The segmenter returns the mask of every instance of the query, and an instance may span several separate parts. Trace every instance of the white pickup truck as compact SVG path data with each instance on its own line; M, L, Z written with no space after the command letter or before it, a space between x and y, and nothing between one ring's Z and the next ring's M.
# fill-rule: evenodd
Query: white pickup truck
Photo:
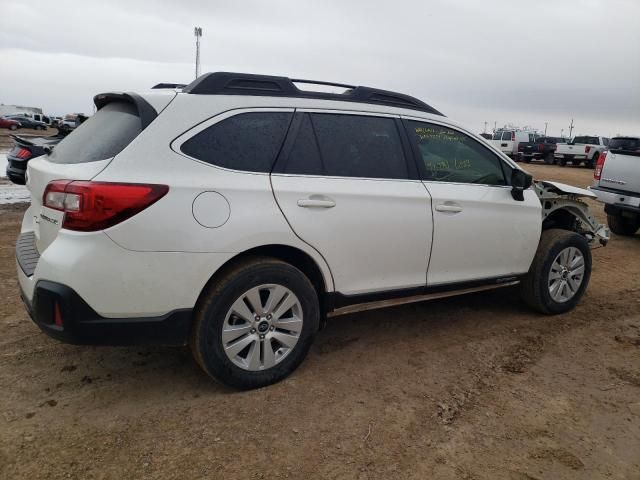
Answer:
M600 155L594 171L594 181L590 190L594 192L600 201L604 202L609 226L614 233L621 235L634 235L640 227L640 137L618 137L610 139L609 149Z
M576 136L569 142L565 144L558 144L554 156L559 165L564 166L568 163L578 165L583 162L589 167L593 168L602 152L607 148L609 142L608 138L596 136Z

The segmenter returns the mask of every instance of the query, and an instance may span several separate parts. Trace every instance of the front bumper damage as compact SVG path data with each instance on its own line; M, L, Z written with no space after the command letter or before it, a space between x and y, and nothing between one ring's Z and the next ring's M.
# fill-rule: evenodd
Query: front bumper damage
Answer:
M590 213L588 205L579 199L583 197L597 199L596 195L591 191L556 182L540 181L535 181L533 185L536 193L542 204L542 218L543 222L557 212L562 210L567 212L573 216L575 221L575 230L587 238L591 246L604 245L608 243L610 236L610 232L608 227L598 222L596 218Z

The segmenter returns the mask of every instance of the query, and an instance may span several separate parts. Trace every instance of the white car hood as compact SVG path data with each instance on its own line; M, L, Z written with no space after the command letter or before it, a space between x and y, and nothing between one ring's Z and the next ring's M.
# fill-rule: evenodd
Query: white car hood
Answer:
M593 198L597 198L597 196L592 192L588 190L557 182L547 181L542 181L543 184L553 187L563 193L574 195L583 196Z

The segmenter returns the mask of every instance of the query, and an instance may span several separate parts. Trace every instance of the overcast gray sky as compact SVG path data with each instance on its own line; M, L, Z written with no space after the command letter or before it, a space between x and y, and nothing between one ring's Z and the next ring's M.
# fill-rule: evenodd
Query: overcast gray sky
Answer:
M198 0L83 0L0 0L0 103L39 106L49 113L92 112L92 95L104 91L145 89L161 81L187 83L194 79L194 24L203 27L202 71L233 71L271 74L366 85L401 91L421 98L450 117L480 132L485 123L529 125L542 129L547 121L549 135L567 134L570 121L574 117L575 134L640 134L640 0L412 0L360 1L246 0L230 2Z

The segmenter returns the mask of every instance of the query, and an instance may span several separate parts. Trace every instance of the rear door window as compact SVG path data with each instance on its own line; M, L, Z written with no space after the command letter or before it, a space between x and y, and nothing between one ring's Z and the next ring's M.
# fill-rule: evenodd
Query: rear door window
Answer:
M355 115L314 113L305 113L299 131L283 167L283 173L368 178L407 179L409 175L407 164L395 119L391 118Z
M235 170L269 173L281 147L289 126L292 115L290 112L250 112L236 115L218 122L195 135L181 145L180 150L187 155L210 164Z
M56 146L48 157L48 160L55 163L72 164L97 161L112 158L123 150L142 130L142 125L135 106L125 102L112 102L103 107L66 137Z
M505 141L511 141L512 137L512 132L510 132L504 131L502 135L502 140Z

